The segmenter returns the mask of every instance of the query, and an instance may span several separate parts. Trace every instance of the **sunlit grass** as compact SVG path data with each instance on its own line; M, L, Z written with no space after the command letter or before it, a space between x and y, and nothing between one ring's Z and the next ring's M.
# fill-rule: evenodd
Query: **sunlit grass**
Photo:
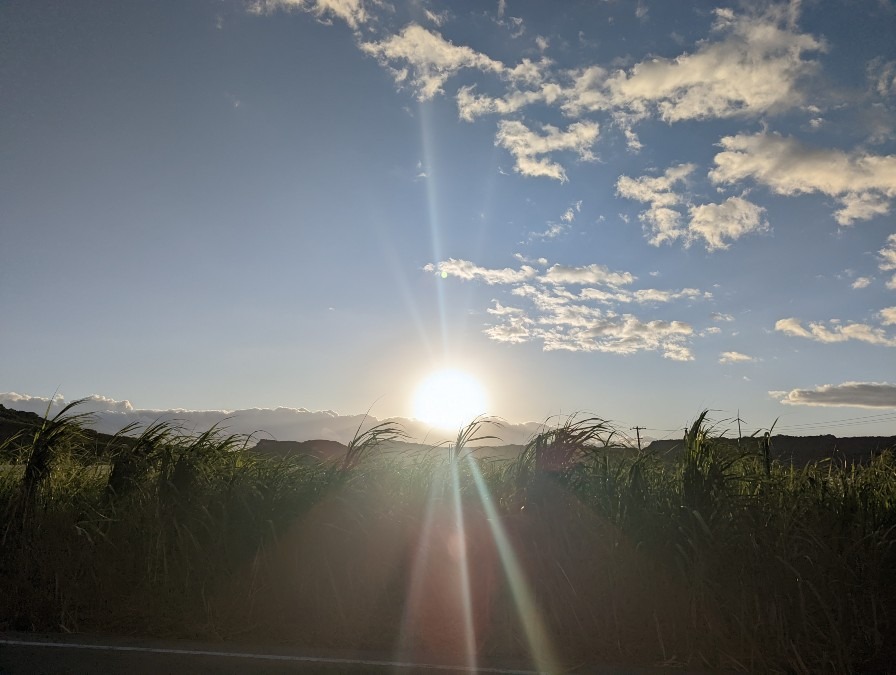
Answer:
M139 634L286 642L309 646L389 650L472 666L492 658L524 660L544 670L600 662L681 664L747 672L882 672L896 657L896 460L886 451L860 467L827 460L796 467L772 461L763 436L736 446L720 442L702 414L689 426L678 454L660 457L613 445L618 436L611 422L595 417L571 417L547 424L514 461L479 460L468 444L501 432L482 418L460 430L455 444L408 456L388 450L403 433L392 424L360 429L341 460L327 463L264 457L251 452L249 439L214 429L194 435L169 422L131 430L104 449L89 445L76 406L0 448L0 629L112 631Z

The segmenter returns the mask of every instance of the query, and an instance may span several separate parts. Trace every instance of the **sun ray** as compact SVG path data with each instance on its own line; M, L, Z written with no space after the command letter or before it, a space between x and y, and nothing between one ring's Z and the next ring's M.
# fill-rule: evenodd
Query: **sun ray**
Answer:
M437 184L438 174L432 170L436 162L435 153L434 132L430 117L430 110L425 102L420 102L417 109L420 126L421 141L423 156L423 171L427 173L425 180L426 185L429 227L433 259L434 263L441 260L441 230L440 226ZM441 332L443 353L447 356L450 352L450 348L444 296L444 285L440 283L435 284Z
M477 464L471 456L467 455L467 459L482 505L484 509L505 575L508 581L519 619L523 627L530 652L539 671L544 672L560 672L559 663L553 652L549 636L524 575L523 571L501 522L501 518L496 508Z

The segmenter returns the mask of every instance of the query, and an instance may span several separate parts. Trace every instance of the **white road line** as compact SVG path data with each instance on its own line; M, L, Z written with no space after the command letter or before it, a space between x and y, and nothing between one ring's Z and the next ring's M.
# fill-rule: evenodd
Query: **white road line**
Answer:
M343 665L370 666L440 670L473 673L491 673L503 675L539 675L538 671L504 669L489 667L471 667L404 662L288 655L249 653L203 650L197 650L92 644L32 641L0 639L0 644L15 646L66 648L106 651L135 652L163 654L208 656L265 660L286 661Z

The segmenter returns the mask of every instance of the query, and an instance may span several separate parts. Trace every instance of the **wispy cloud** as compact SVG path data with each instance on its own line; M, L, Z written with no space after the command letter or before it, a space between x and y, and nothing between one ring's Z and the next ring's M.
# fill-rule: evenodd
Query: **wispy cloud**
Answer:
M525 126L522 122L503 120L499 122L495 144L508 150L515 159L515 171L525 176L536 177L547 177L563 182L567 181L566 170L558 163L545 156L558 152L574 152L581 161L591 161L595 158L591 148L598 136L599 130L598 124L593 122L577 122L570 125L564 130L551 125L543 125L540 133Z
M699 41L696 50L670 58L652 56L625 69L611 70L596 64L570 69L544 70L541 78L529 80L526 87L515 81L502 96L476 95L470 86L458 93L458 106L462 118L469 120L484 114L510 114L535 103L557 106L569 117L578 118L587 113L607 110L626 134L631 148L640 145L630 125L646 117L658 117L668 122L695 119L759 116L791 109L802 104L806 97L806 84L818 70L818 62L808 57L825 50L825 43L812 35L796 32L793 5L766 5L766 11L738 14L729 9L717 9L709 38Z
M867 287L871 284L871 279L867 277L858 277L852 282L851 287L854 289L863 289Z
M576 214L581 211L582 201L580 200L568 207L561 217L562 222L571 223L575 220Z
M804 327L799 319L791 317L776 321L775 330L791 336L800 337L823 343L837 343L851 341L857 341L884 346L896 346L896 337L888 336L883 329L864 323L852 323L842 324L835 320L829 321L827 326L819 322L810 322Z
M616 187L617 195L649 204L649 209L638 215L648 234L648 242L655 246L674 241L687 233L681 224L682 215L675 207L683 202L683 198L676 190L697 167L693 164L682 164L669 168L660 176L643 176L636 178L622 176L617 180Z
M879 265L880 271L889 272L896 270L896 233L888 235L885 246L878 252L880 260ZM886 285L888 289L896 290L896 272L888 281Z
M764 217L765 209L741 197L730 197L720 204L712 203L696 205L687 205L690 200L680 189L696 167L692 164L681 164L667 169L661 176L643 176L636 178L622 176L617 180L616 189L617 195L649 204L649 208L638 215L648 235L648 242L656 246L682 239L686 247L701 239L708 251L727 249L731 243L750 233L768 231L768 224ZM684 224L682 211L686 206L689 218Z
M712 182L729 184L751 179L768 187L777 194L786 195L821 193L838 199L842 207L833 214L840 225L849 225L856 221L888 213L891 199L896 195L896 155L874 155L863 151L845 152L841 150L810 148L794 138L767 132L752 135L742 134L722 138L719 143L722 150L714 158L716 167L708 173Z
M435 264L431 263L424 266L425 271L438 273L445 277L451 276L466 280L479 279L490 285L518 283L536 276L537 270L527 265L523 265L520 269L516 270L510 268L498 269L491 269L478 266L469 261L450 258Z
M696 119L754 116L790 109L801 104L806 96L800 84L817 70L817 63L804 57L825 50L824 42L810 35L796 32L784 7L773 6L761 14L737 14L729 9L718 9L712 32L715 38L703 41L693 53L684 53L674 58L653 57L636 64L629 69L611 73L585 70L575 82L573 95L563 105L572 115L582 111L613 108L625 109L638 118L655 114L667 122Z
M559 223L549 223L546 229L540 232L529 232L529 240L539 239L542 240L554 239L566 233L569 229L569 224L564 222Z
M823 406L841 406L871 408L896 408L896 385L885 383L863 382L846 382L839 385L826 384L812 389L793 389L788 392L782 391L772 391L768 393L785 405Z
M745 354L735 351L727 351L720 354L718 362L721 364L725 364L749 362L755 361L755 358Z
M249 4L249 11L258 14L269 14L279 10L300 10L312 13L320 20L328 22L330 18L339 18L355 30L371 18L366 9L364 0L253 0ZM367 2L374 5L381 4L376 2Z
M605 284L611 286L629 285L636 279L630 272L615 272L602 265L594 264L578 267L555 264L540 278L544 282L554 284L574 284L578 285L595 284Z
M886 61L882 57L877 57L869 62L867 66L867 76L873 90L879 95L883 97L896 96L896 60Z
M419 100L424 101L432 98L443 91L442 87L448 79L462 69L474 69L498 74L505 70L503 64L467 46L458 46L446 40L439 34L413 23L404 28L399 34L393 35L378 42L365 42L360 44L361 50L377 59L381 64L389 69L398 85L410 85L415 91Z
M428 265L425 270L472 281L510 285L510 295L523 301L525 306L511 305L495 299L487 312L496 322L484 328L484 333L494 341L513 344L535 341L541 342L545 351L559 350L629 354L641 351L655 351L672 360L686 361L694 359L688 344L694 333L692 326L684 321L670 320L645 320L629 312L619 313L614 308L621 304L649 305L710 298L712 294L696 289L667 290L648 288L631 290L627 288L637 280L630 272L612 270L601 264L578 266L553 265L541 272L525 264L518 269L486 269L468 261L450 260ZM581 287L576 293L566 286ZM547 266L547 260L539 259L538 263Z

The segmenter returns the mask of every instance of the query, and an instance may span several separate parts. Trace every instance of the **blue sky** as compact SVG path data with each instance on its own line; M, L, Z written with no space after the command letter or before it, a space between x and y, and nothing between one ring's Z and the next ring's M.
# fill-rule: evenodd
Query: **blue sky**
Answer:
M718 420L741 415L751 430L774 422L787 433L896 434L896 78L896 4L882 1L759 3L716 2L398 3L351 0L197 0L190 2L6 2L0 9L0 232L0 349L4 355L0 386L8 405L93 395L114 409L223 411L274 408L410 418L415 385L435 368L454 366L476 375L490 395L490 413L516 423L584 410L667 437L707 407Z

